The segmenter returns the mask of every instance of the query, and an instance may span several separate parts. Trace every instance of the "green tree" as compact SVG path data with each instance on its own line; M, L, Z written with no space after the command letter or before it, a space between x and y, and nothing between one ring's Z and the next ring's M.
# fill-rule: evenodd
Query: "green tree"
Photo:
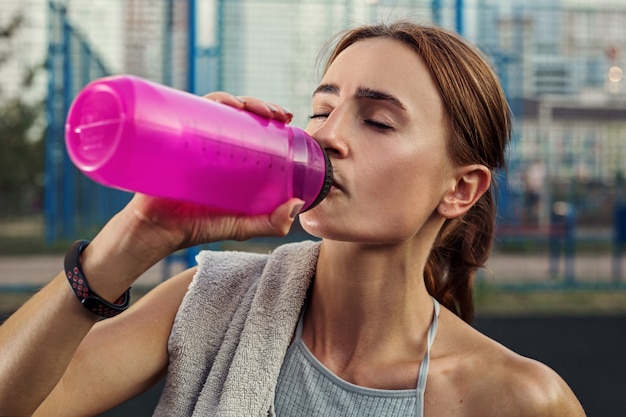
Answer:
M42 199L43 190L44 156L42 120L44 116L43 100L35 102L28 102L20 95L14 97L8 96L0 87L0 216L13 216L37 210ZM17 15L4 27L0 27L0 66L7 64L14 54L19 51L12 50L11 39L19 32L23 22L22 15ZM40 66L36 68L25 69L18 82L21 91L25 93L34 86L35 77L44 67Z

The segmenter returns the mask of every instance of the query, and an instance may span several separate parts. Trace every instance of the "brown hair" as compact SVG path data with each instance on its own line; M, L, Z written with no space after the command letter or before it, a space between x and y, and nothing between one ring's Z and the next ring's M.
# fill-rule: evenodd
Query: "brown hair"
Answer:
M511 119L509 107L497 77L482 53L457 34L438 27L417 24L405 21L399 21L394 23L360 27L344 32L330 53L324 72L343 50L358 41L371 38L385 38L399 41L411 47L429 68L432 77L439 90L450 125L450 139L447 146L450 155L454 162L460 165L479 163L493 171L506 168L505 155L511 132ZM427 289L438 301L468 322L472 321L474 311L472 292L473 281L476 270L484 265L490 255L495 225L496 208L494 180L492 186L467 213L458 218L447 220L442 227L430 253L424 273Z

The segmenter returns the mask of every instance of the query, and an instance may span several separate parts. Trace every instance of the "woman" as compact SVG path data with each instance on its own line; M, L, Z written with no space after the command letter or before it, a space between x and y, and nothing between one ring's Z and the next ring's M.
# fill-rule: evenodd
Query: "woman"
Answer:
M437 28L399 22L390 25L368 26L345 32L331 52L322 80L313 95L313 110L307 130L330 154L336 177L327 199L299 217L304 230L323 240L281 246L271 255L202 252L197 269L187 270L156 288L120 316L96 323L98 317L80 306L62 273L0 327L3 354L0 376L0 414L57 416L94 415L141 393L167 373L167 383L155 415L292 415L583 416L583 409L564 381L546 366L520 356L475 331L467 322L472 318L471 288L474 271L485 263L490 250L495 213L491 173L503 167L510 128L508 106L496 78L482 57L458 36ZM246 218L218 215L207 209L138 195L84 248L74 248L67 259L81 266L93 290L109 301L120 295L147 268L175 250L200 243L265 235L285 235L303 203L296 198L286 202L270 215ZM213 93L208 98L287 122L292 116L279 107L251 98L236 98L224 93Z

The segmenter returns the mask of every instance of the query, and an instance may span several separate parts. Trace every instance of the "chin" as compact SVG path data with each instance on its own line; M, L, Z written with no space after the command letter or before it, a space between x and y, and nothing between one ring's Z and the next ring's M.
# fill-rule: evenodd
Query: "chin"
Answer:
M363 244L386 245L393 245L401 243L407 240L405 233L400 233L394 234L389 232L389 230L376 232L374 230L347 224L339 225L334 222L331 225L326 222L316 221L301 218L300 223L304 231L317 238L336 241L359 243Z
M315 217L311 217L307 211L306 213L300 214L299 218L299 222L303 230L310 235L317 238L324 238L323 233L319 232L325 228Z
M328 210L323 201L320 205L299 215L299 222L304 231L317 238L339 241L360 243L390 245L403 243L413 238L415 234L416 226L414 219L398 218L389 218L376 222L367 219L377 218L377 213L359 213L345 214L346 210Z

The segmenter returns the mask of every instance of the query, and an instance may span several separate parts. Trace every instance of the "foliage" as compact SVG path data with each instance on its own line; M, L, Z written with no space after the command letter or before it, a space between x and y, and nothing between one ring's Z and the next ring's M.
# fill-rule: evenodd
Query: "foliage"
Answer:
M43 110L43 100L33 103L24 99L25 94L14 97L9 97L0 89L0 216L8 216L28 213L39 209L43 191L44 156L43 129L40 129L44 115ZM11 39L17 34L23 22L23 18L17 15L4 27L0 27L0 66L5 65L9 62L12 55L18 52L12 49ZM43 69L42 65L35 68L26 68L18 81L21 91L25 93L34 86L34 80L37 74Z

